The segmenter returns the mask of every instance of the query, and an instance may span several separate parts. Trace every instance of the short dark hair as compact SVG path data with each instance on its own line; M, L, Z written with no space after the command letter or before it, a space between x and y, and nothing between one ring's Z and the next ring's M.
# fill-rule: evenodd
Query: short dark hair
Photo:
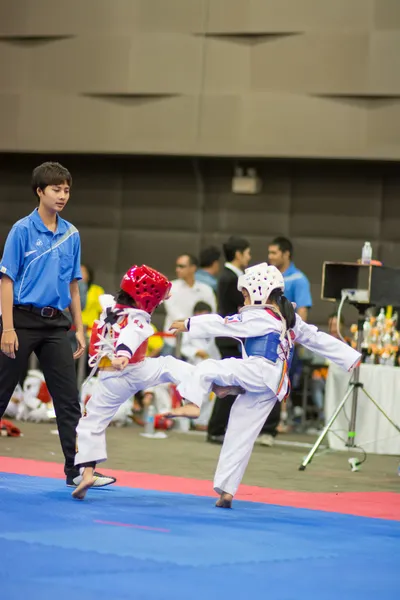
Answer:
M196 303L193 310L193 313L206 312L210 313L213 311L212 310L211 306L207 303L203 301L200 301Z
M58 185L66 182L70 188L72 185L72 177L70 173L67 169L57 162L44 162L33 170L31 184L34 193L38 198L37 192L37 188L39 188L43 191L48 185Z
M245 238L235 237L237 236L231 236L223 245L224 254L227 262L231 262L235 257L236 252L238 251L242 253L247 249L251 247L249 243Z
M293 255L293 245L289 239L281 236L277 236L270 244L271 245L277 245L282 253L289 252L289 256L292 257Z
M221 251L215 246L211 246L204 249L200 252L199 260L200 268L206 268L212 266L214 262L219 261L221 255Z
M195 265L194 266L198 267L199 265L198 259L193 255L189 253L185 252L184 252L179 255L181 256L186 256L189 258L189 262L191 266Z

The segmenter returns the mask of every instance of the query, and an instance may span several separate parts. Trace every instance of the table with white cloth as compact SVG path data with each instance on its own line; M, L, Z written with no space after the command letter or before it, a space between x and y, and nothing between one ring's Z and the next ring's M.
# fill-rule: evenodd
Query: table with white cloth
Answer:
M400 455L400 434L382 414L359 387L357 407L355 444L361 447L368 453ZM360 368L360 381L367 391L395 423L400 426L400 367L395 367L380 365L362 364ZM325 399L325 419L327 423L348 389L351 376L335 365L330 365L326 384ZM346 446L349 421L350 420L353 394L351 394L332 426L327 438L330 448L337 450L349 450ZM345 442L340 439L330 431L336 431Z

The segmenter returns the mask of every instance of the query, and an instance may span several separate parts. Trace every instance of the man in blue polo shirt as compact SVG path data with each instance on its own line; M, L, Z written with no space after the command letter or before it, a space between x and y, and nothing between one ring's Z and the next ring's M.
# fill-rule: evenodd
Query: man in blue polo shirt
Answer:
M78 281L81 277L80 266L80 237L77 229L59 216L69 199L72 178L68 170L59 164L47 162L34 169L32 177L32 188L40 205L31 214L15 223L7 238L0 266L1 288L1 300L0 405L0 419L3 414L21 375L26 369L30 355L34 351L37 356L55 407L60 440L65 459L65 470L67 485L76 486L80 481L80 474L74 465L76 441L76 427L81 415L74 360L83 355L85 348L85 337L82 322ZM77 350L73 356L67 334L71 323L62 311L69 308L76 328ZM98 475L97 486L107 485L116 479Z
M303 320L307 321L309 309L312 307L312 300L309 281L303 272L298 269L292 261L293 251L293 246L290 240L284 237L277 237L270 244L268 250L268 263L275 266L281 271L285 284L285 295L289 301L296 303L296 311ZM281 408L281 403L277 402L270 414L260 434L259 441L262 445L272 446L277 433L280 420ZM292 362L290 373L292 385L298 380L301 374L301 364L295 351Z
M276 266L282 273L285 283L285 295L289 301L296 303L296 311L303 320L307 321L308 311L312 306L312 300L309 281L303 272L298 269L292 261L293 251L293 245L289 239L282 237L277 237L270 243L268 251L268 260L269 264Z

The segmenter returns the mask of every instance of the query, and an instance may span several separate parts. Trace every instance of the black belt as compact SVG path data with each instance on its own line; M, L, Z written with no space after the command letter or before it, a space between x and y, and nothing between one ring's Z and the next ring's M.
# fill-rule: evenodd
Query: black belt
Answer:
M45 318L54 318L62 315L62 311L58 309L51 307L47 306L42 308L29 304L25 305L15 305L15 308L21 310L29 312L41 316Z

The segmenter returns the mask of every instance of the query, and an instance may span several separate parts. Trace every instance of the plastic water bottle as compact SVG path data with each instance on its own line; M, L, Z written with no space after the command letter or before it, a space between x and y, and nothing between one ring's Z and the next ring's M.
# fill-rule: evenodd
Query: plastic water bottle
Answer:
M372 259L372 247L369 241L366 241L362 249L361 262L363 264L370 264L370 263Z
M145 433L148 434L153 435L155 430L155 425L154 421L155 415L155 407L151 404L147 409L146 413L145 424Z

